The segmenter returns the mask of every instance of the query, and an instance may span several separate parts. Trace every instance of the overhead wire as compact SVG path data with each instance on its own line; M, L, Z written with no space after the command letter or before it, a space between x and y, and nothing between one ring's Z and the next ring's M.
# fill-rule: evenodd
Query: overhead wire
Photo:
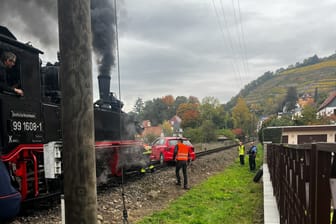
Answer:
M240 25L240 21L238 21L238 17L236 11L237 11L236 9L234 0L231 0L232 6L233 15L235 27L237 43L238 47L238 53L239 61L240 59L243 66L243 69L242 76L246 75L247 70L246 69L244 57L243 53L242 36L239 29ZM244 77L241 78L244 80ZM221 4L222 2L222 0L221 0ZM239 12L238 13L239 15ZM239 16L240 18L240 15Z
M237 79L240 86L244 85L243 80L246 80L248 76L249 70L247 58L246 47L244 33L244 29L242 25L242 20L240 2L238 1L236 7L234 1L234 0L231 1L232 6L232 10L234 22L234 26L235 30L232 30L229 25L229 21L226 15L227 14L222 0L219 0L218 3L220 6L220 10L218 10L214 0L211 1L213 5L218 24L223 35L223 37L227 36L227 44L229 47L233 56L232 58L232 65L234 74ZM224 35L224 31L225 28L226 35ZM224 30L223 28L223 22L224 24Z
M247 57L246 43L245 39L245 35L243 26L241 10L240 4L240 0L237 0L238 4L238 8L239 22L241 31L242 39L243 55L246 68L247 75L251 74L250 73L249 69L249 65Z
M215 3L214 0L212 0L212 3L216 17L217 20L216 20L222 35L225 43L229 46L230 49L232 54L234 53L234 49L233 44L231 37L230 32L227 28L226 20L225 18L225 14L223 14L224 16L225 30L227 35L226 36L223 27L222 22L220 19L220 17ZM234 74L238 74L238 77L240 77L239 72L240 74L239 68L235 63L235 59L233 58L232 57L230 61L232 66L233 72Z
M220 3L221 11L222 15L224 20L225 28L227 31L229 38L230 45L231 49L234 59L233 59L237 65L238 69L238 73L237 73L239 81L239 83L241 86L243 82L242 79L242 72L241 70L239 61L240 61L239 57L239 53L236 49L233 39L233 33L231 33L229 25L229 22L225 12L224 7L222 0L220 0L219 3Z

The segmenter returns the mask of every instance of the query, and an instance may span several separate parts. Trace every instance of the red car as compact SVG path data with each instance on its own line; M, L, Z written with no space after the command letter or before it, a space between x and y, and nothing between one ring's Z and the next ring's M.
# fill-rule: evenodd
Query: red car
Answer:
M182 138L180 137L158 137L152 144L151 160L154 161L159 161L161 165L165 162L171 162L173 161L173 157L175 146L178 142L178 140ZM191 160L195 160L196 156L195 157L194 147L191 143L187 138L182 137L183 141L183 144L188 145L190 149L189 151L190 153Z

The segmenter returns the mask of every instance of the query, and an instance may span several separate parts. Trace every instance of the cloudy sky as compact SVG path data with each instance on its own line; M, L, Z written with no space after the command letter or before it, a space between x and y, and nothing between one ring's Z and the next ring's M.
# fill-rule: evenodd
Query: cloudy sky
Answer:
M120 88L119 92L118 71L117 67L112 68L111 77L111 90L124 102L126 111L130 111L139 96L144 101L167 95L180 96L196 96L201 100L208 95L217 98L221 103L225 103L238 93L240 89L266 72L293 64L316 54L321 58L335 53L336 26L336 0L273 0L168 0L117 0L118 19ZM57 6L55 0L4 0L0 12L1 24L8 27L18 39L24 42L30 41L33 45L46 53L40 56L44 62L55 61L58 44ZM94 64L94 97L98 99L97 72L97 66Z

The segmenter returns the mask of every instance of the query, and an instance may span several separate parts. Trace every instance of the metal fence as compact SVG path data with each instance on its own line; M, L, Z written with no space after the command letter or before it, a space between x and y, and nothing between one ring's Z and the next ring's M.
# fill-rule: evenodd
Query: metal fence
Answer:
M279 211L280 219L280 224L325 224L336 223L335 218L331 217L332 211L332 191L336 191L336 187L331 187L336 177L336 161L335 157L336 147L336 143L313 143L315 144L293 145L267 144L267 161L271 179Z

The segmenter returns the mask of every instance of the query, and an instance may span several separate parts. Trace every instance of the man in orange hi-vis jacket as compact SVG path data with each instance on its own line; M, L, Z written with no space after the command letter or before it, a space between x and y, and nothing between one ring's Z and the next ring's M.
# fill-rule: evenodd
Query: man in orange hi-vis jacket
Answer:
M176 176L177 180L176 185L181 185L180 170L182 168L184 180L184 189L188 190L189 189L190 189L188 185L187 168L187 164L189 159L189 148L187 145L183 144L183 139L181 138L177 144L176 144L174 152L173 159L174 161L176 158Z

